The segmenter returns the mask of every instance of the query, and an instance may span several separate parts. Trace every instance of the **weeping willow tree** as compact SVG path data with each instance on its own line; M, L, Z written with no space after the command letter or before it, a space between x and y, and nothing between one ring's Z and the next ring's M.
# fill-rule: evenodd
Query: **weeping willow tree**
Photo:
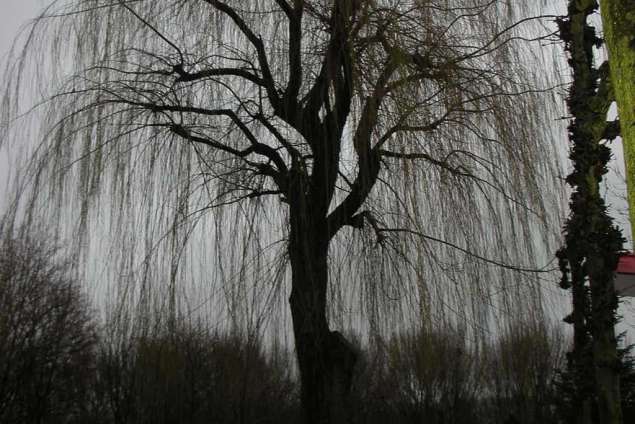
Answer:
M357 352L336 327L379 334L413 326L449 325L466 327L476 343L515 319L537 318L545 308L538 289L558 228L557 154L551 146L550 128L557 113L545 100L550 74L536 65L546 61L530 42L546 36L524 2L472 0L292 0L171 0L149 1L80 0L54 3L36 22L8 75L4 107L8 146L31 146L28 165L17 179L16 215L31 223L48 222L74 239L79 264L123 282L102 292L130 322L143 322L144 317L211 314L231 327L257 333L267 326L284 334L283 304L287 295L301 384L301 399L308 423L343 422ZM28 115L20 115L20 103L30 90L44 99Z

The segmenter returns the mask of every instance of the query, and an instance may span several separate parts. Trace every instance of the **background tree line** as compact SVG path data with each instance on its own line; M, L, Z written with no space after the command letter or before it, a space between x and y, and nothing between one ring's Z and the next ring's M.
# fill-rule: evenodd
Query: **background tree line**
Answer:
M285 346L273 345L257 335L229 334L183 317L176 322L158 321L132 331L124 321L102 321L83 294L78 282L69 277L68 266L57 250L40 241L3 236L0 245L0 423L296 423L300 418L298 370L292 354ZM430 423L447 424L502 423L569 423L574 391L565 369L565 355L570 343L557 328L543 322L520 322L510 331L482 344L470 342L461 326L438 325L431 328L416 328L365 344L350 333L360 357L353 376L352 423ZM635 417L635 370L632 355L622 352L622 391L625 422Z

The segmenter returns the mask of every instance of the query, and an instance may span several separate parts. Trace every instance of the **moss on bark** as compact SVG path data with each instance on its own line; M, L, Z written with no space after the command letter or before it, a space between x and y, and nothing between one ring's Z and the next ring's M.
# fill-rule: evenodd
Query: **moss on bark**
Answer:
M624 148L630 220L635 241L635 1L629 0L600 0L601 10L605 40L609 53L611 76L621 124L621 132Z

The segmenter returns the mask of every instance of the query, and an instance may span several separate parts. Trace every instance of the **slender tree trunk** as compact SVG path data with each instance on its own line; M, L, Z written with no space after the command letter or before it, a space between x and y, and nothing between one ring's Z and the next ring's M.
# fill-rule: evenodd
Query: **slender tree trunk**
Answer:
M291 223L289 247L289 254L292 272L292 292L289 300L292 314L296 351L301 377L301 399L305 420L308 424L343 423L348 421L349 412L347 407L356 355L353 349L339 333L330 331L326 314L328 279L328 258L329 236L326 216L317 216L311 208L302 179L299 175L294 181L295 187L290 189L290 203Z
M621 125L621 134L624 147L629 209L632 232L635 235L635 2L631 0L600 0L604 36L609 55L611 78L618 108Z

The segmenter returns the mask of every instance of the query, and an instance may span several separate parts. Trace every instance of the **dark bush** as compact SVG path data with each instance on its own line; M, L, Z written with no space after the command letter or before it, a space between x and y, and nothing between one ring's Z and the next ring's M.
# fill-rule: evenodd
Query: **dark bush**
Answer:
M375 340L370 350L363 355L355 382L357 409L356 421L360 423L415 423L424 422L433 424L440 423L473 423L476 415L478 386L478 362L461 332L448 329L444 331L425 330L394 337L386 344L380 340Z
M31 423L47 423L68 422L81 419L89 402L89 388L92 377L93 354L96 338L88 306L76 282L68 275L69 264L58 260L57 250L42 242L31 240L18 240L4 235L0 241L0 422Z
M295 422L297 418L297 389L291 374L293 368L288 357L273 353L265 354L260 346L237 337L215 335L195 327L182 326L153 335L133 338L126 343L103 342L98 359L98 371L97 397L104 399L104 409L110 422L119 423L274 423Z
M488 394L487 401L483 403L487 410L486 414L492 422L507 423L530 424L538 423L547 424L559 422L556 407L559 401L554 382L558 368L564 363L566 343L564 338L560 332L534 323L519 323L508 330L486 349L486 357L487 367L482 387L483 392Z
M224 423L241 424L294 423L300 421L295 359L283 349L266 348L254 337L231 336L210 331L203 326L176 319L165 325L138 328L144 320L137 320L135 327L119 316L96 332L87 304L75 280L69 276L69 263L60 260L57 250L43 243L4 237L0 242L0 422L15 423L173 424ZM463 330L439 327L403 333L386 340L376 338L358 348L360 355L354 381L352 421L356 424L402 423L457 424L497 423L546 424L558 422L556 403L566 398L566 374L562 373L558 385L554 385L554 371L563 361L564 339L538 325L520 324L487 343L470 341ZM625 417L632 416L635 388L632 358L625 349L622 355L622 381Z
M464 331L450 328L425 329L396 336L388 342L376 338L362 355L355 380L355 422L367 424L392 423L462 424L555 423L557 419L554 403L556 394L553 382L555 370L562 360L563 343L556 332L550 333L540 326L520 325L488 343L480 343L469 339Z

